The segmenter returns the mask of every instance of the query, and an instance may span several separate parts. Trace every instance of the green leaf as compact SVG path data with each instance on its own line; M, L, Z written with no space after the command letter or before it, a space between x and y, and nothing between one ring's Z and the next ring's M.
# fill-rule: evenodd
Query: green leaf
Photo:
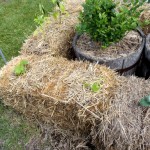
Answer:
M42 14L45 15L46 13L44 6L41 4L39 4L39 9Z
M65 11L65 7L61 2L60 6L60 10L63 14Z
M119 8L116 7L118 7L116 3L112 0L86 0L84 4L83 5L83 11L80 12L79 19L79 24L76 29L80 34L85 33L86 33L90 36L93 41L101 42L101 43L104 49L105 48L109 46L113 43L115 43L123 38L126 32L128 32L136 28L139 24L139 17L142 11L139 11L139 8L141 4L142 6L141 0L133 0L127 1L129 0L124 0L124 1Z
M137 26L136 22L133 22L131 25L131 26L134 30Z
M57 1L58 0L51 0L51 1L54 5Z
M147 107L150 106L150 95L148 96L147 96L140 100L139 105Z
M59 12L55 12L52 14L54 19L57 19L59 15Z
M24 66L23 66L19 64L19 66L18 64L15 68L15 73L16 75L20 75L24 73L25 73L25 69Z
M150 24L150 20L145 20L144 24L147 25L149 25Z
M15 75L17 75L17 76L21 74L21 70L19 66L16 66L14 70Z
M21 60L19 64L15 66L14 71L15 75L19 76L20 75L25 73L26 71L26 65L28 65L28 61L26 60Z
M28 61L27 60L23 60L19 63L22 65L27 65L28 63Z
M41 16L36 16L38 17L34 19L34 22L38 24L39 25L41 25L44 21L46 17L43 16L45 15L39 15Z
M96 82L92 84L91 87L92 92L98 92L100 89L100 84Z

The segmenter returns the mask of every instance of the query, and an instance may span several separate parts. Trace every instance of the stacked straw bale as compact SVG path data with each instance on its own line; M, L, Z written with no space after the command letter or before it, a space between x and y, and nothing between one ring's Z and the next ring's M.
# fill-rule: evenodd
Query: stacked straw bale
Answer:
M109 107L110 100L114 93L114 90L118 83L117 77L115 73L111 70L103 66L80 62L68 61L63 58L55 58L47 56L40 57L33 55L31 56L19 56L15 58L2 68L0 72L0 97L2 97L5 104L13 107L24 114L28 117L35 117L45 122L52 123L64 129L74 130L86 127L87 128L93 123L95 119L101 119L101 113ZM15 67L22 59L29 61L28 71L24 75L20 76L15 76L13 72ZM84 86L86 82L89 84L98 83L102 85L102 87L99 91L94 93L88 88Z
M34 33L36 34L31 35L25 42L23 45L21 52L21 54L34 54L41 55L46 54L52 56L59 56L68 57L69 53L70 54L69 50L72 46L72 43L71 45L75 32L75 27L78 22L78 18L79 12L82 8L81 5L84 1L85 0L76 0L70 1L72 0L66 0L65 6L67 11L68 11L68 15L62 15L62 22L60 23L58 18L57 20L52 17L51 17L44 23L42 27L39 27Z
M39 57L35 55L29 56L19 56L15 58L0 70L0 95L3 99L4 104L14 108L30 119L36 119L41 122L53 124L63 131L69 130L71 136L72 131L78 133L77 139L81 139L79 137L81 134L82 136L90 134L89 138L92 138L92 144L95 145L97 150L108 150L112 149L117 150L150 150L150 108L146 108L138 106L138 102L145 96L150 94L149 84L150 80L144 80L133 77L126 78L124 77L119 77L111 70L103 66L80 62L73 61L69 61L63 58L57 58L46 56ZM27 67L27 72L21 76L15 76L13 72L15 67L21 60L28 60L29 64ZM94 83L97 82L103 86L98 92L94 93L89 88L85 87L85 83ZM74 146L80 143L76 142Z
M27 144L25 146L27 150L33 150L35 149L44 150L48 149L53 150L93 150L91 149L95 147L91 144L90 143L90 138L86 135L79 136L76 132L76 134L71 134L73 133L66 131L68 130L62 130L62 129L47 125L42 126L42 130L41 128L42 134L39 136L35 137L35 136L31 138Z
M37 29L37 33L31 36L23 45L21 53L22 55L15 58L0 70L0 95L3 99L4 104L12 107L24 114L27 118L40 120L45 123L49 123L60 128L62 132L51 129L53 135L61 135L58 141L53 138L54 142L52 142L53 146L58 149L60 145L65 147L61 149L88 149L84 141L88 140L83 135L83 139L79 139L79 135L76 137L77 141L75 141L73 136L65 134L64 133L69 130L83 133L87 135L89 134L92 139L93 145L95 145L97 150L108 150L112 149L117 150L150 150L150 109L138 106L139 100L145 96L150 94L149 83L150 81L147 81L133 77L127 78L117 76L115 72L103 66L82 62L70 61L58 56L68 57L69 53L68 49L71 47L71 42L75 32L74 29L78 21L78 14L81 9L81 4L84 0L81 1L77 0L76 1L66 0L66 7L69 13L69 16L62 16L62 22L60 25L57 20L50 18L50 22L45 22L42 28ZM28 60L27 72L20 76L15 76L13 72L15 67L22 60ZM86 86L86 84L98 83L101 85L101 89L97 92L92 92L90 88ZM69 137L69 140L66 146L64 142ZM55 145L56 141L61 144L59 145ZM80 140L82 144L78 145ZM72 146L68 144L72 142Z
M144 9L143 13L141 14L140 19L142 21L149 20L150 22L150 4L146 3L143 7L142 5L142 9ZM146 35L150 33L150 25L146 25L148 26L145 26L144 25L143 30Z
M92 131L91 134L93 137L93 142L97 147L97 149L102 149L111 150L109 149L118 150L149 150L150 148L150 108L145 108L141 106L138 106L138 102L145 96L150 94L150 90L149 85L150 85L150 81L145 80L136 78L137 77L132 77L128 78L120 77L120 79L122 82L118 88L116 93L113 99L112 100L111 106L109 110L103 113L103 120L95 126L92 127Z

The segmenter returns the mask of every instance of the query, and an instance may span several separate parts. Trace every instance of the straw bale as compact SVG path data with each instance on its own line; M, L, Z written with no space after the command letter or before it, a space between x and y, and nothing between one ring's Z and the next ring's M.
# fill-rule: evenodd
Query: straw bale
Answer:
M0 95L3 99L5 104L13 107L19 111L23 113L28 117L32 118L36 117L42 121L56 124L64 129L70 129L74 130L86 127L86 132L95 119L101 119L101 113L109 107L109 99L113 96L115 88L118 83L117 77L115 72L103 66L98 65L94 64L72 61L68 61L63 58L58 58L46 56L41 57L30 55L32 56L19 56L15 58L2 68L0 72ZM13 72L15 65L19 63L21 59L25 59L29 61L29 65L26 73L21 76L15 76ZM89 84L98 83L102 85L101 89L97 92L92 92L91 89L87 88L84 85L86 81Z
M67 0L63 1L65 2L65 7L67 11L67 12L71 13L78 12L82 10L82 3L86 2L84 1L86 0Z
M51 17L44 23L42 27L37 28L33 35L32 35L26 40L21 49L21 54L34 54L41 55L46 54L52 56L60 56L67 57L69 54L70 53L68 49L70 49L72 46L72 40L75 33L75 27L78 22L78 16L79 12L82 8L81 7L82 2L84 2L84 0L77 0L73 1L69 0L66 0L65 6L67 11L68 11L68 15L62 15L62 20L60 24L59 19L57 19L57 20L52 17Z
M29 150L40 149L44 150L48 149L53 150L93 150L91 149L95 147L91 144L91 139L87 136L89 135L84 135L80 136L76 133L77 134L72 134L72 133L66 130L64 130L51 126L42 124L41 127L42 125L41 131L41 135L37 136L33 136L26 145L26 149Z
M143 13L141 14L140 19L141 21L150 20L150 4L146 3L143 7L142 5L142 9L144 9ZM150 33L150 25L146 25L148 26L145 26L144 25L143 30L146 35Z
M124 77L120 77L120 80L122 80L122 84L118 87L117 92L112 100L111 106L110 109L103 114L103 120L95 126L92 127L92 131L91 134L93 137L93 142L97 147L97 149L110 150L111 148L115 150L149 150L150 148L150 108L146 108L141 106L138 106L138 102L145 96L150 94L149 81L148 80L140 79L133 77L126 78Z

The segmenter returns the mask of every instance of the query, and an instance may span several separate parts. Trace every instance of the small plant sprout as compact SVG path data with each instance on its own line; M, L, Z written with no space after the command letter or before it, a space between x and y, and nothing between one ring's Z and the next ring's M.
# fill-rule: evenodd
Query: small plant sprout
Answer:
M150 95L148 96L146 96L140 100L139 105L142 106L146 107L150 107Z
M83 86L85 89L89 89L93 92L95 93L99 91L102 87L102 85L101 81L96 81L98 82L90 83L85 82L84 81Z
M28 64L29 64L27 60L21 60L19 64L15 66L14 71L15 75L18 76L22 75L22 74L26 73L26 68Z
M39 8L41 15L38 15L34 20L34 21L37 25L41 26L47 17L44 15L46 15L46 11L43 5L41 4L39 4Z
M59 21L61 24L62 18L62 14L67 14L67 12L64 5L64 1L62 0L51 0L52 3L56 6L53 12L52 13L53 16L56 20L59 16Z
M97 82L96 82L92 84L91 87L91 91L94 92L98 92L101 88L101 84L100 84Z

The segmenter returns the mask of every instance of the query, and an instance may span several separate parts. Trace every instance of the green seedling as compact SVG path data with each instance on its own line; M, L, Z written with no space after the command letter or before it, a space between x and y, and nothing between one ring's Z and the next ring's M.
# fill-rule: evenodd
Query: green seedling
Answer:
M150 95L148 96L146 96L140 100L139 105L142 106L146 107L150 107Z
M92 84L91 87L91 91L94 92L98 92L100 90L101 86L99 83L96 82Z
M56 6L53 12L52 11L52 15L54 18L55 19L59 18L59 22L61 23L62 18L62 14L67 14L67 12L64 5L63 0L51 0L52 3Z
M14 72L16 76L18 76L24 74L26 71L26 66L28 65L28 61L26 60L21 60L19 64L15 66Z
M59 23L61 23L62 18L62 14L67 14L67 12L64 5L63 0L50 0L51 4L53 4L55 6L53 10L50 14L52 15L54 19L58 19L59 17ZM40 15L37 16L34 20L34 21L37 25L41 26L43 23L48 17L47 13L48 15L48 13L42 4L39 4Z
M34 20L34 21L37 25L41 26L46 19L48 17L45 16L47 13L43 5L41 4L39 4L39 8L41 15L38 15Z
M42 25L46 18L46 17L43 16L45 15L41 15L37 16L34 20L35 23L40 26Z
M99 91L102 87L102 86L99 82L95 82L91 84L85 82L84 85L83 83L84 88L89 89L93 92L95 93Z

